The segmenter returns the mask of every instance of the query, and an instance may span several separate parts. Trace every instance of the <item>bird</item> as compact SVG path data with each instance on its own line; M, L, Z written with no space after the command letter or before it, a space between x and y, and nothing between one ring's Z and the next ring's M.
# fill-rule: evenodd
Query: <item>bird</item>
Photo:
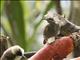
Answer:
M23 49L18 45L14 45L16 46L13 46L5 50L1 57L1 60L14 60L18 57L19 58L20 56L20 58L23 57L24 57L24 49Z
M47 43L51 43L55 41L56 39L61 37L64 36L70 35L71 33L80 31L80 26L78 26L71 22L66 18L65 17L63 13L63 15L57 14L59 13L54 13L54 15L51 11L51 13L49 12L44 16L43 20L45 20L49 23L48 24L45 28L43 32L44 40L43 39L43 44Z
M45 28L43 32L44 39L43 44L47 43L51 44L50 43L54 42L56 38L58 35L59 33L60 35L60 25L58 24L59 22L59 20L54 20L53 16L54 17L56 18L57 17L52 15L54 14L51 13L49 13L45 15L43 19L47 21L49 23Z

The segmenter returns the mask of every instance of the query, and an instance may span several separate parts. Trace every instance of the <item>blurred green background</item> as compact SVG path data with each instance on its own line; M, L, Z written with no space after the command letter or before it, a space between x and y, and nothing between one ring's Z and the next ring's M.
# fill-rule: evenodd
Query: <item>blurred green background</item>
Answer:
M42 36L43 32L42 31L45 25L43 21L42 23L42 17L46 14L49 9L50 11L50 9L55 7L55 3L54 2L56 1L50 2L52 1L1 1L1 13L0 11L1 15L1 29L2 29L1 33L7 35L8 35L14 39L11 40L15 40L15 43L18 44L23 48L24 48L25 51L38 50L41 46L42 48L43 43L42 45L43 38Z
M36 51L40 49L43 45L43 43L42 43L44 38L43 37L43 31L45 27L47 24L47 22L42 20L42 19L47 12L49 11L56 12L60 14L65 14L66 17L71 21L78 25L80 25L80 1L62 1L58 0L52 1L53 0L45 1L46 0L42 1L36 1L38 0L32 1L23 1L21 0L17 1L13 1L7 0L9 1L1 0L0 3L0 22L1 20L0 25L0 34L2 34L10 36L12 39L10 40L15 41L12 43L13 45L16 44L20 45L23 49L24 48L25 51Z

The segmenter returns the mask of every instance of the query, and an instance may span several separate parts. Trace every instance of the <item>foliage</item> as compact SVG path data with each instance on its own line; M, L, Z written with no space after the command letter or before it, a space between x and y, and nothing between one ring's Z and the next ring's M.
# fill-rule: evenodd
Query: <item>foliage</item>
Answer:
M14 39L12 40L15 40L17 44L18 44L23 48L24 48L25 51L29 51L33 49L34 48L30 48L33 44L34 43L35 43L37 39L36 38L39 27L41 25L43 16L47 13L47 10L48 12L51 8L55 7L55 1L0 1L1 3L1 10L0 8L1 12L0 10L1 18L1 28L3 28L4 33L7 32L5 33ZM44 7L43 5L44 3Z

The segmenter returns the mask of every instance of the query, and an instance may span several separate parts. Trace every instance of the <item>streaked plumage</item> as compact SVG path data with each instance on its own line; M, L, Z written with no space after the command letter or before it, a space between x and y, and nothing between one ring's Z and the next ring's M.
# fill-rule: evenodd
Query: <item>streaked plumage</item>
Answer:
M48 40L50 38L55 37L53 38L58 38L64 36L72 34L71 33L80 31L80 26L78 26L74 24L65 18L64 17L63 15L60 15L56 13L56 14L49 13L44 16L44 20L45 20L49 23L45 28L43 33L44 39L43 43L45 44ZM51 40L51 42L52 42L52 41Z
M1 60L15 60L15 58L20 56L24 56L24 51L20 46L16 45L14 46L13 46L9 48L5 51L1 57Z

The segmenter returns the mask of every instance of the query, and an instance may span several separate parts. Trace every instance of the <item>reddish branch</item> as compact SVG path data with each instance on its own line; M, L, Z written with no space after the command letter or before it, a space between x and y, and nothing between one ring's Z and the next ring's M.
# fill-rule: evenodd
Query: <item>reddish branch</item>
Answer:
M30 58L28 59L31 60L52 60L52 58L55 58L53 60L61 60L67 56L71 51L72 53L72 51L74 47L73 40L70 36L65 36L67 37L63 37L61 38L56 40L54 43L50 44L45 44L43 48L42 48L34 55ZM57 59L58 58L60 59Z

